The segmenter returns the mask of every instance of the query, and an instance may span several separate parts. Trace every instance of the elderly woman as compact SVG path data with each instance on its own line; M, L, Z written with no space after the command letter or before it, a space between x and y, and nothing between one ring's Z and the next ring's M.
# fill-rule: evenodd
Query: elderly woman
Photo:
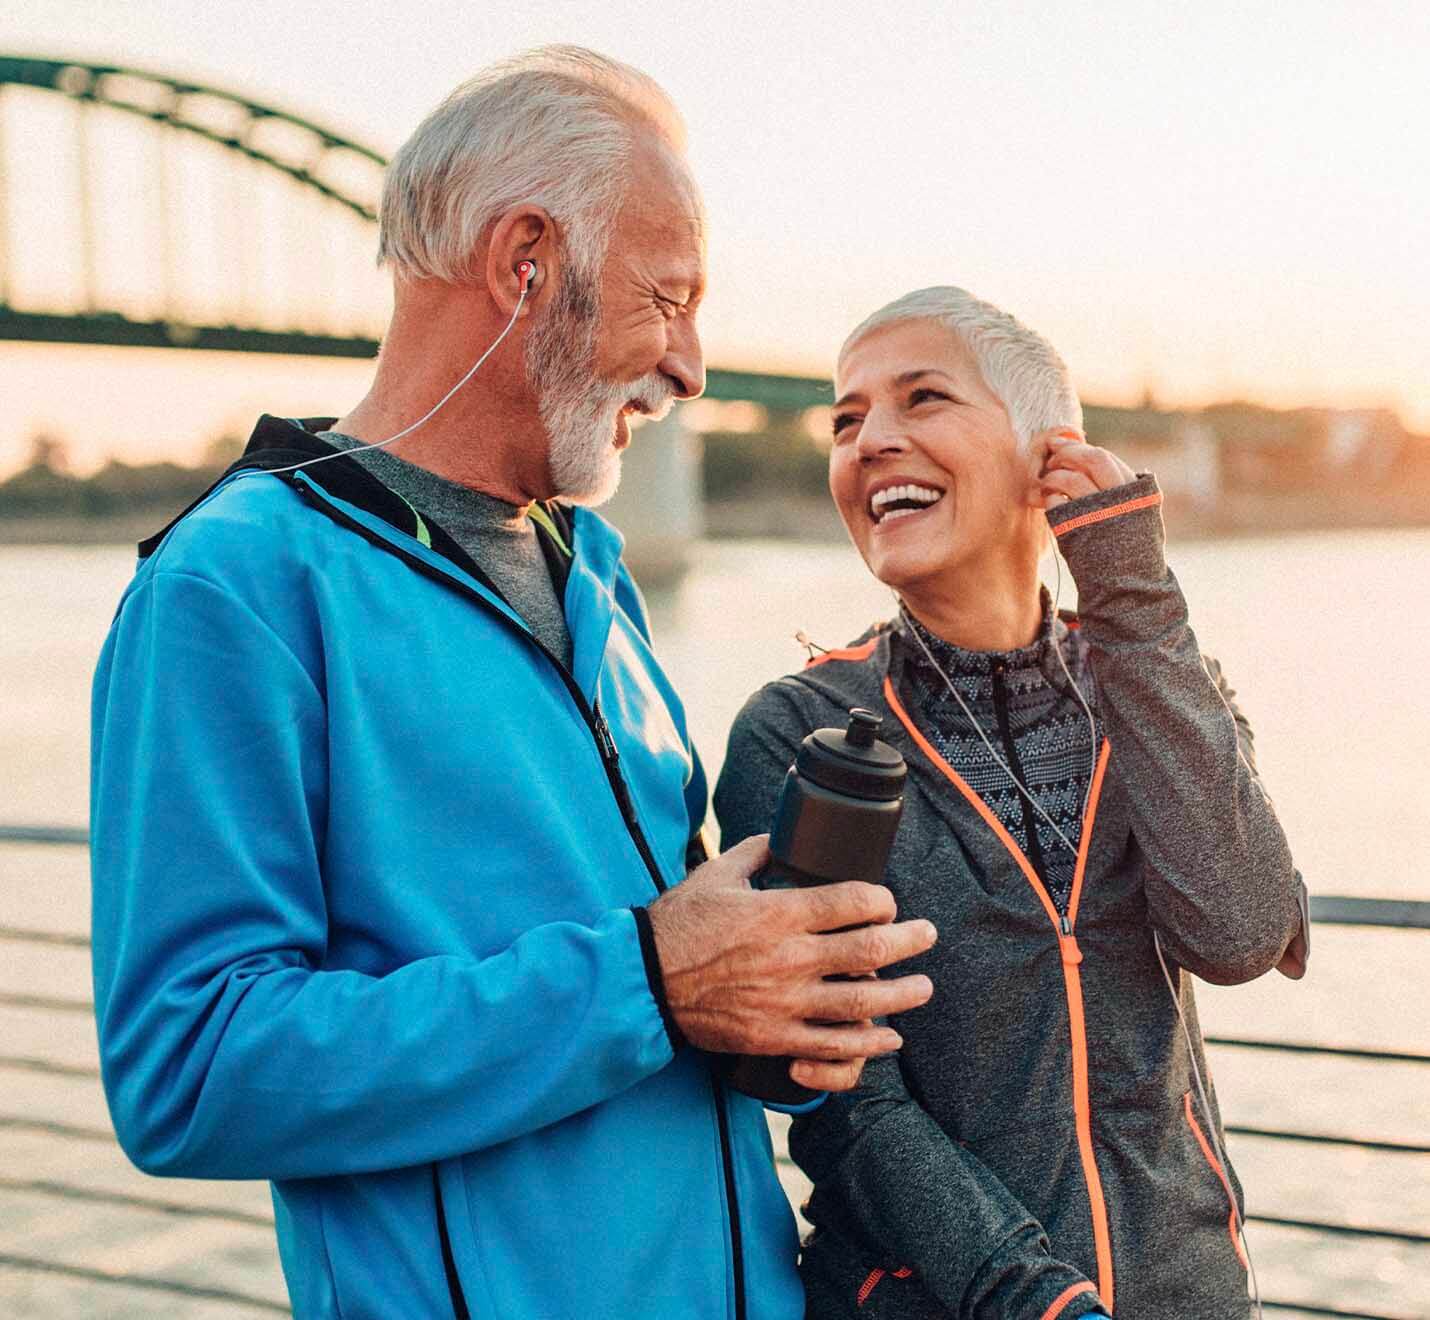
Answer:
M941 932L937 946L901 968L933 979L933 1000L890 1021L906 1042L901 1054L869 1062L860 1087L795 1120L790 1151L814 1183L802 1267L810 1316L1060 1319L1098 1313L1133 1319L1246 1320L1248 1307L1239 1186L1225 1158L1196 1018L1192 978L1239 984L1277 967L1294 978L1305 969L1305 893L1254 763L1250 730L1216 664L1200 654L1178 583L1166 566L1158 484L1082 438L1080 405L1057 353L1013 318L953 287L913 292L871 316L851 334L838 359L829 488L868 570L897 593L897 616L753 695L736 721L715 801L726 845L768 828L784 775L806 733L843 722L851 706L871 707L910 768L904 815L886 876L904 917L929 917ZM1060 617L1039 579L1050 527L1077 583L1081 617Z

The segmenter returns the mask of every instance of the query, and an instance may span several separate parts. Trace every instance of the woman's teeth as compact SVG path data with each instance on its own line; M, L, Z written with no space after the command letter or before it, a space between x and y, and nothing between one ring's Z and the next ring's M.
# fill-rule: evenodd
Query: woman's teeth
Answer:
M882 489L872 496L869 503L870 516L876 524L921 511L939 501L945 492L934 488L913 484L904 484Z

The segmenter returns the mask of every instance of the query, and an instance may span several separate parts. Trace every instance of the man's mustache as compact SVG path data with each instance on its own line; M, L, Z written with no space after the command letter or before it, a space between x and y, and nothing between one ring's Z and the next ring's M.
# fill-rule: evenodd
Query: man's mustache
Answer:
M675 387L669 379L660 373L653 372L621 388L626 397L623 407L628 407L651 420L660 420L668 414L676 399Z

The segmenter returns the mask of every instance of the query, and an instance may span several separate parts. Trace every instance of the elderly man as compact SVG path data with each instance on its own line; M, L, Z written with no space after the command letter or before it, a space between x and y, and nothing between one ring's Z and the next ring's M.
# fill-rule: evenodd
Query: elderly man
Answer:
M381 254L395 273L395 311L370 393L338 422L260 421L245 458L175 523L147 543L101 656L94 698L94 969L104 1080L120 1142L140 1167L162 1175L273 1180L279 1242L295 1313L303 1317L799 1317L793 1221L774 1174L761 1107L721 1086L703 1050L791 1055L795 1080L820 1090L852 1087L862 1058L898 1048L898 1036L870 1020L925 1001L926 978L829 983L922 952L934 939L927 922L896 923L888 890L851 883L808 894L751 889L766 850L755 840L703 865L697 844L707 796L677 697L653 657L641 598L620 561L620 537L586 507L613 491L632 411L655 414L704 385L696 316L703 280L702 216L673 107L645 75L587 52L555 48L494 69L453 93L397 154L383 196Z

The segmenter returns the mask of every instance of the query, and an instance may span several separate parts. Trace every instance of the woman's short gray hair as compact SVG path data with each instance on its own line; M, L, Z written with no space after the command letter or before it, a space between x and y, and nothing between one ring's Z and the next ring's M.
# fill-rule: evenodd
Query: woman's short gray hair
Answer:
M679 154L684 148L684 125L672 101L652 78L633 67L577 46L546 46L493 66L457 88L425 119L395 155L387 171L380 208L378 264L390 263L398 277L467 282L480 276L479 245L486 230L507 208L527 202L545 208L561 228L564 257L579 275L595 276L603 262L614 221L624 198L627 169L638 131L649 132Z
M904 320L934 320L947 326L969 350L986 384L1005 406L1017 441L1026 446L1039 432L1062 427L1083 430L1082 407L1064 362L1047 340L998 308L955 286L936 286L911 292L879 309L853 330L840 350L841 359L858 340L880 326Z

